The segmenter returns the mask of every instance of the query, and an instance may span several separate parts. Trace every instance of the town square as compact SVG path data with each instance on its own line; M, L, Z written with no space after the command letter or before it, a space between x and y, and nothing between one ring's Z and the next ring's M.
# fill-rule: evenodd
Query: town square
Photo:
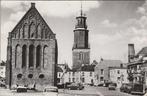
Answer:
M1 28L0 75L0 96L147 96L147 24L147 0L136 1L138 0L107 0L89 1L85 0L75 1L9 1L1 0Z

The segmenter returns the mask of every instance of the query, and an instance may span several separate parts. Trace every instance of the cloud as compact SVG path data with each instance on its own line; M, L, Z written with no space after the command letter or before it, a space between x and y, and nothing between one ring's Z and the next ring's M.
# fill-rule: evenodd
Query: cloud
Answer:
M26 13L23 11L19 11L16 13L12 13L9 18L10 21L18 22L24 15Z
M146 1L142 6L138 7L136 12L139 13L141 13L143 15L147 15L147 0Z
M1 60L6 60L6 56L7 42L8 32L11 32L12 30L16 25L22 17L30 7L31 5L31 1L6 1L1 1L1 5L2 9L12 10L11 11L9 18L6 19L8 20L3 23L1 23L1 40L3 40L3 42L1 42L1 46L2 46L1 50L1 54L4 54L1 56ZM49 17L59 17L63 18L79 14L78 12L80 12L81 2L79 1L32 1L36 3L36 7L40 13L41 15L45 15ZM101 4L97 1L84 1L82 2L83 6L83 11L88 11L92 9L93 8L98 8L100 5Z
M143 14L145 13L145 8L141 7L138 7L137 11L135 12Z
M105 20L101 23L106 27L112 28L117 27L117 24L109 21L108 19Z
M81 2L79 1L44 1L46 2L42 1L32 1L36 3L36 6L40 13L44 15L50 16L65 17L71 16L76 14L76 15L80 12ZM11 9L16 12L19 11L23 11L29 7L27 6L30 6L31 1L24 2L20 1L15 2L13 1L9 1L9 2L4 1L2 2L2 6L3 8L7 8ZM100 5L101 4L97 1L82 1L83 11L88 11L93 8L98 8Z

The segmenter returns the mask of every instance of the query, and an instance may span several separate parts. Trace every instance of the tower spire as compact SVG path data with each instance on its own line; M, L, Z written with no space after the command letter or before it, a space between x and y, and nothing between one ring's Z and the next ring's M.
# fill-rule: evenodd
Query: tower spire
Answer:
M83 15L82 4L82 0L81 1L81 17Z

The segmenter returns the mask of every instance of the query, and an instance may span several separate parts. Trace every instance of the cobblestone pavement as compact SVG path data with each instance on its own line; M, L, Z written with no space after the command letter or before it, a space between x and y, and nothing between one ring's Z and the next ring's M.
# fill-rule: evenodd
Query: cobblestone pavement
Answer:
M119 90L111 91L107 90L109 89L105 87L95 87L87 86L82 90L71 90L65 89L67 90L59 89L59 93L58 96L139 96L137 95L132 95L125 93L119 92ZM13 91L7 90L9 89L4 89L0 88L0 96L49 96L51 95L46 95L42 93L44 92L32 92L22 93L18 93Z

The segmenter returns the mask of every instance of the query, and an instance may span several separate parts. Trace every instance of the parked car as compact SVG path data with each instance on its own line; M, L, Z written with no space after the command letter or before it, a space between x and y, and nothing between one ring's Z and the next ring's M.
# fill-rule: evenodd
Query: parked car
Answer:
M131 91L130 93L133 94L141 94L142 96L143 92L143 84L134 83L132 86Z
M27 87L23 86L20 86L20 85L16 88L17 92L27 92Z
M59 89L64 88L64 84L60 83L58 84L57 85L57 86Z
M46 96L58 96L58 88L54 86L48 86L46 87L45 88L43 94Z
M84 88L83 84L79 83L73 83L69 85L67 85L68 89L73 90L82 90Z
M96 85L100 87L104 86L104 83L99 83L101 84Z
M117 84L115 83L111 83L108 85L108 89L111 90L116 90L116 88Z
M103 86L106 87L110 86L108 85L114 82L105 82Z
M121 87L120 88L121 93L122 92L131 93L132 88L132 84L127 83L123 83Z

